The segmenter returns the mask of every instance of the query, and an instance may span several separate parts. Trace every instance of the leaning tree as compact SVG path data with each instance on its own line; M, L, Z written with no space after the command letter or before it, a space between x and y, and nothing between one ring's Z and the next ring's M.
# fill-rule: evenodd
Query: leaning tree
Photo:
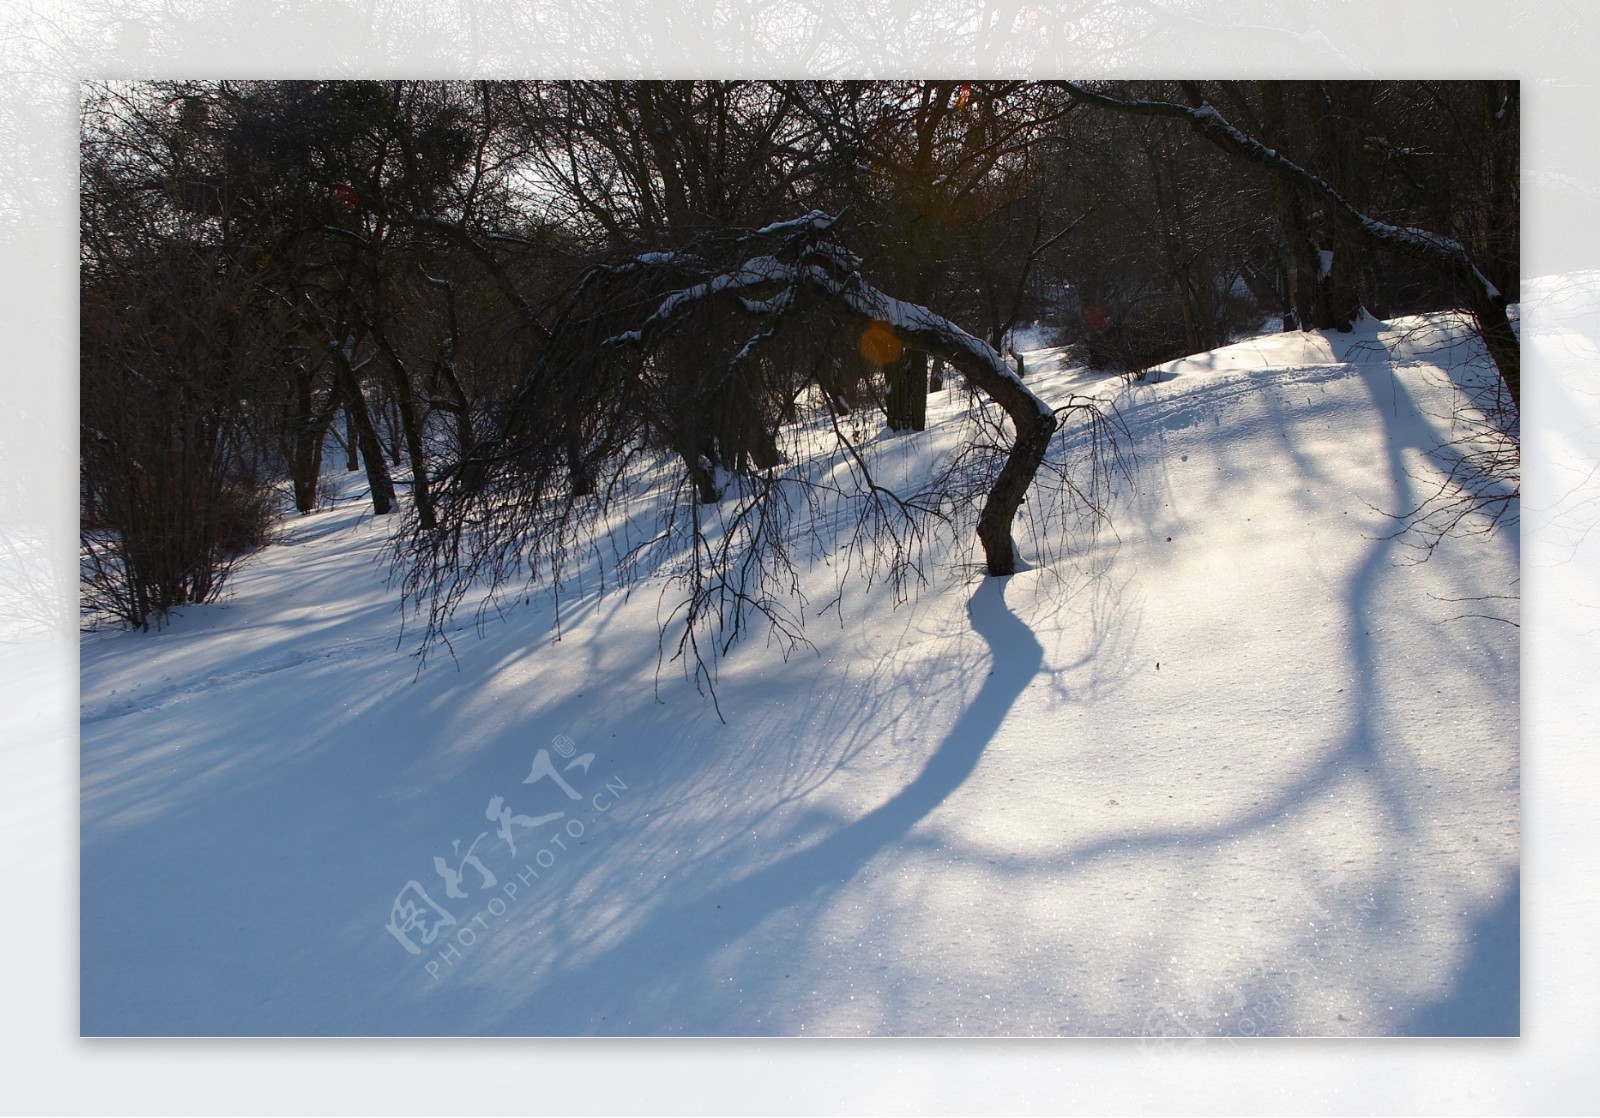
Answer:
M685 591L669 617L680 623L676 648L701 682L711 683L702 641L714 634L713 658L759 617L788 645L801 641L797 538L828 548L841 498L854 509L854 526L831 539L851 552L851 564L900 587L923 577L924 541L931 527L960 525L965 510L976 505L976 534L989 575L1007 576L1019 568L1012 526L1057 432L1068 418L1085 426L1089 472L1078 476L1052 463L1052 489L1098 513L1107 468L1115 463L1114 419L1092 398L1073 396L1057 407L1038 397L991 346L925 307L899 299L864 279L862 258L845 247L836 218L817 211L754 231L715 231L675 250L648 252L594 266L585 273L551 327L549 344L478 443L435 479L436 528L413 525L398 554L407 600L426 617L428 648L473 586L485 587L484 610L534 584L558 587L617 512L646 483L668 493L649 532L614 552L613 572L672 570ZM911 493L879 480L833 402L850 362L891 362L903 347L929 353L961 373L982 406L1000 411L983 429L1001 437L982 453L961 455ZM807 424L831 443L855 482L842 494L837 471L810 470L804 454L784 455L780 439ZM687 353L697 375L682 376Z

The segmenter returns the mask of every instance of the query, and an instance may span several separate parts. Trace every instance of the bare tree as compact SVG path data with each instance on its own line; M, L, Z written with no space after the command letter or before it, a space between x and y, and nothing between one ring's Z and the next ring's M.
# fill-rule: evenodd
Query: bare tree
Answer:
M939 476L911 494L881 484L828 400L830 368L861 344L914 347L946 362L1002 411L1010 430L981 485L975 528L989 574L1006 575L1018 569L1012 524L1063 419L1071 417L1104 436L1113 424L1094 400L1077 396L1055 408L1032 392L993 348L932 311L884 292L864 279L861 258L842 246L833 216L815 212L750 233L721 232L672 251L655 251L593 268L583 279L552 330L552 343L502 412L494 430L460 461L442 472L435 496L439 526L429 531L416 522L398 552L407 600L426 615L427 641L443 637L445 623L475 585L485 588L484 610L507 588L540 583L558 586L580 552L594 548L601 519L625 501L666 452L682 464L675 495L657 514L657 531L616 549L616 574L675 565L684 596L671 612L682 625L676 649L709 684L703 640L723 649L758 615L789 645L803 639L794 603L800 589L792 553L800 537L826 548L819 527L838 514L817 504L845 498L856 508L856 527L843 544L859 567L899 588L921 577L927 533L962 522L961 487ZM682 417L716 413L697 404L676 408L686 385L660 371L687 347L703 372L691 390L702 402L731 392L744 395L764 419L765 444L722 445L719 466L685 448L684 440L707 435ZM854 492L841 494L830 473L775 453L780 428L807 417L827 431L856 480ZM1057 476L1062 488L1088 500L1097 489ZM699 490L713 473L726 473L710 503ZM572 469L572 443L586 465L581 480Z
M1474 317L1481 335L1515 408L1520 406L1520 346L1508 317L1506 295L1488 279L1461 241L1428 230L1386 223L1360 211L1338 188L1231 124L1206 97L1196 82L1181 83L1192 104L1187 106L1165 101L1115 96L1102 89L1079 82L1067 82L1062 85L1078 100L1122 113L1182 120L1217 147L1305 191L1332 210L1351 238L1370 247L1385 249L1420 261L1451 285Z

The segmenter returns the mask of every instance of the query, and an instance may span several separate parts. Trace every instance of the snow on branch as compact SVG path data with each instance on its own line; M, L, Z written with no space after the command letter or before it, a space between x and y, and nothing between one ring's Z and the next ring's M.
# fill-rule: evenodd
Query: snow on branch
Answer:
M1115 97L1081 82L1059 83L1075 100L1127 113L1184 119L1198 132L1220 148L1268 170L1282 179L1305 189L1328 206L1367 244L1395 251L1421 261L1455 287L1473 315L1479 333L1509 393L1514 410L1520 407L1520 342L1508 317L1505 297L1481 271L1466 248L1457 240L1425 230L1388 224L1359 211L1328 182L1233 126L1207 101L1196 82L1181 83L1193 105L1189 107L1168 102Z
M755 231L755 236L767 236L779 233L788 233L804 231L820 233L830 228L836 221L835 217L819 210L814 210L801 217L785 221L772 223Z
M1016 429L1015 441L990 489L977 528L991 574L1010 574L1016 566L1010 525L1061 421L1056 409L1036 395L992 347L926 307L896 298L869 284L859 272L860 257L821 237L837 220L817 210L801 218L764 227L757 235L786 238L769 253L753 256L728 269L657 295L651 311L637 326L605 337L602 349L652 345L685 324L694 311L721 297L720 307L741 311L763 324L734 355L729 368L739 366L775 331L774 322L799 307L798 292L867 328L874 322L888 326L910 347L945 361L1004 410ZM666 273L677 280L692 258L686 254L652 252L600 270L606 275L638 277ZM732 243L743 246L753 238L745 236Z
M606 338L601 344L607 347L641 345L707 300L723 294L738 294L740 307L753 316L781 315L792 308L795 289L802 286L861 318L885 323L921 349L948 362L979 388L991 395L1015 419L1030 416L1053 418L1053 408L1037 396L995 350L954 323L923 306L895 298L865 282L857 269L861 258L829 241L813 241L802 248L795 264L770 254L744 260L739 266L667 294L640 326ZM828 230L836 219L815 210L802 219L772 224L757 232L815 233ZM682 266L688 258L682 254L653 252L635 257L612 271ZM778 288L766 298L750 297L747 293Z
M795 269L767 255L746 261L734 270L670 293L638 328L604 339L600 345L608 347L642 344L646 339L709 298L725 293L738 293L755 287L773 284L793 283ZM647 256L665 256L665 260L652 260L637 256L630 264L644 266L675 263L673 254L647 254ZM747 309L761 307L761 301L742 300ZM780 310L787 303L775 299L770 306Z
M1190 84L1186 86L1198 103L1191 107L1163 101L1115 97L1080 82L1067 81L1061 83L1071 96L1081 101L1122 112L1187 120L1194 130L1218 146L1305 187L1334 208L1369 241L1418 258L1477 287L1477 293L1490 302L1503 303L1503 296L1477 267L1465 247L1457 240L1425 230L1388 224L1361 212L1328 182L1233 125Z
M1012 367L991 346L926 307L897 299L875 288L853 274L843 282L816 265L806 267L800 277L806 284L832 297L862 317L886 323L927 352L948 362L978 387L992 395L1016 420L1018 403L1025 414L1028 409L1039 415L1052 416L1054 410L1027 387Z

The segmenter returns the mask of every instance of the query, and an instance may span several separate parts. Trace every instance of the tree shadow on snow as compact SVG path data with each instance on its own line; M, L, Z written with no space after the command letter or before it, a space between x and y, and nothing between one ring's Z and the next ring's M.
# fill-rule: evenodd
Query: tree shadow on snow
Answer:
M736 879L684 896L678 893L646 915L623 936L581 962L572 959L509 1006L492 1031L529 1035L560 1033L559 1017L576 1007L585 1019L607 1022L598 1031L629 1033L631 1014L640 1014L645 1021L678 1020L686 1033L704 1029L695 1010L706 1003L714 957L774 917L818 905L843 888L878 854L903 838L967 780L1014 704L1040 670L1044 652L1031 629L1008 608L1004 596L1007 580L985 578L972 595L967 610L973 629L985 640L990 656L990 670L978 693L913 780L880 806L798 851ZM667 1005L679 1006L679 1012L660 1012ZM763 1000L745 989L751 1003ZM606 1002L612 1012L598 1012Z
M1520 870L1514 871L1502 898L1494 907L1482 913L1473 921L1469 938L1470 951L1446 992L1438 999L1413 1011L1396 1030L1402 1036L1456 1037L1520 1037L1521 1026L1520 1003Z

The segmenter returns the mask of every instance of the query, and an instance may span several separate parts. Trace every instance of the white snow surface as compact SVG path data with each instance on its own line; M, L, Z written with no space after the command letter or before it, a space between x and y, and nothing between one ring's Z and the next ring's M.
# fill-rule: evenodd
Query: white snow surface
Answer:
M952 557L909 602L859 588L821 617L834 571L810 573L809 649L791 656L750 638L720 665L718 716L671 665L657 675L658 587L578 593L564 603L558 640L549 598L537 595L418 670L378 558L388 531L351 480L336 507L287 521L281 539L239 569L224 602L187 611L161 633L87 633L81 643L81 1027L83 1034L1133 1035L1165 1044L1196 1036L1518 1032L1518 648L1515 601L1519 564L1516 529L1449 538L1423 563L1392 520L1435 490L1461 389L1484 377L1482 354L1458 320L1438 315L1331 334L1275 334L1163 366L1135 384L1063 366L1058 351L1026 353L1027 386L1050 403L1088 392L1119 401L1136 460L1100 536L1020 525L1028 570L997 580ZM930 398L928 433L875 439L874 460L910 477L957 438L967 398L958 386ZM444 910L455 920L412 955L400 939L419 941ZM538 774L540 750L578 799ZM429 920L406 930L404 901ZM493 797L512 815L502 835Z

